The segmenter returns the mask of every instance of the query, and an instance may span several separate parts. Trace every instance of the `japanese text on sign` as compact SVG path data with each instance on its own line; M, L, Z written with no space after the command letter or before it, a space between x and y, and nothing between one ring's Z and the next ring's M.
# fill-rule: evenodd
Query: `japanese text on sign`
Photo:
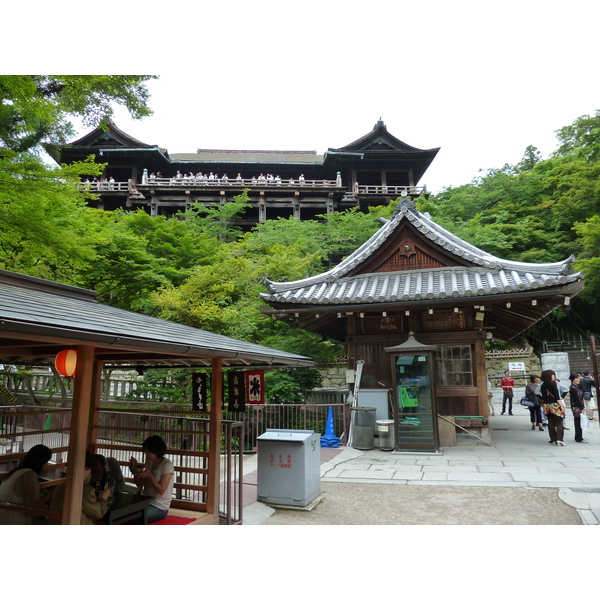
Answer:
M292 456L288 454L284 456L285 455L280 454L276 455L272 453L270 455L270 467L292 469Z

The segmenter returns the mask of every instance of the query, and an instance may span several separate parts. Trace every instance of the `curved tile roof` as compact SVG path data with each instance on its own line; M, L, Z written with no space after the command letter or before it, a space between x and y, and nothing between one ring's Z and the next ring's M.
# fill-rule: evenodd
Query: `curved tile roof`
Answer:
M343 304L411 301L425 299L457 298L519 292L564 285L583 279L583 273L574 273L571 264L575 259L574 255L557 263L534 264L500 259L462 240L435 223L428 215L418 212L410 200L406 199L401 202L391 219L365 243L333 269L322 274L293 282L282 283L268 282L268 292L260 295L265 301L298 304ZM467 265L416 270L347 275L376 252L405 218L435 245L467 262Z

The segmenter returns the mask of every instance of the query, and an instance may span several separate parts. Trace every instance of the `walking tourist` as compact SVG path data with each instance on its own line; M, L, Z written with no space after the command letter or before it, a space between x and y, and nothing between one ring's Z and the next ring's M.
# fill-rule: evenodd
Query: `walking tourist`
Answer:
M548 430L550 438L549 442L559 446L566 446L563 439L564 435L564 425L563 418L565 411L565 404L560 395L556 380L556 373L552 370L546 370L541 373L542 384L541 387L541 400L548 422Z
M589 374L589 370L583 370L580 382L580 387L583 393L583 398L588 418L591 421L597 421L594 417L594 411L597 407L595 401L593 392L595 385L593 378Z
M582 443L587 443L587 440L583 439L583 432L581 426L581 414L585 412L585 406L583 398L583 393L580 386L580 377L578 373L573 373L570 375L571 385L569 390L571 409L573 414L575 433L575 442Z
M534 430L538 427L540 431L545 431L542 424L541 407L541 397L536 392L540 383L540 378L536 375L531 374L530 377L530 381L526 387L525 394L528 400L532 402L534 406L529 408L531 423L531 429Z

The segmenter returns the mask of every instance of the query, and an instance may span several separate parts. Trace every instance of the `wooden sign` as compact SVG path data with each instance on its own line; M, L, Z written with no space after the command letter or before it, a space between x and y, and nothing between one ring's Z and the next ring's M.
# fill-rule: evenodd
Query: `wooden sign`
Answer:
M447 311L434 311L432 315L427 312L423 313L423 319L424 331L440 331L465 329L466 323L465 313L462 311L454 312L452 309Z
M401 316L388 316L384 317L365 317L361 319L362 329L363 334L401 333L404 330L403 325L403 320Z
M246 399L247 403L257 405L264 404L264 371L245 371L246 395Z

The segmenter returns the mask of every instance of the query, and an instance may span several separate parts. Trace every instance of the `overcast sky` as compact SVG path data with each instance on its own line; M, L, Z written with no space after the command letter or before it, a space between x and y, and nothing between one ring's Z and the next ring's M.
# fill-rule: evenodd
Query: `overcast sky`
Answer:
M546 158L556 147L555 130L600 107L597 32L600 4L576 0L566 3L530 1L372 1L235 2L140 5L108 0L92 11L73 1L57 3L77 11L76 28L63 23L60 39L50 36L47 19L56 19L56 3L27 16L28 38L41 40L31 59L12 72L145 73L160 75L160 79L149 84L154 115L137 123L118 111L115 124L141 141L165 147L171 153L193 152L198 148L326 151L349 143L369 132L380 117L391 133L408 144L421 149L442 148L421 182L433 191L470 182L480 171L518 162L529 144L537 147ZM6 41L18 44L23 31L14 27Z

